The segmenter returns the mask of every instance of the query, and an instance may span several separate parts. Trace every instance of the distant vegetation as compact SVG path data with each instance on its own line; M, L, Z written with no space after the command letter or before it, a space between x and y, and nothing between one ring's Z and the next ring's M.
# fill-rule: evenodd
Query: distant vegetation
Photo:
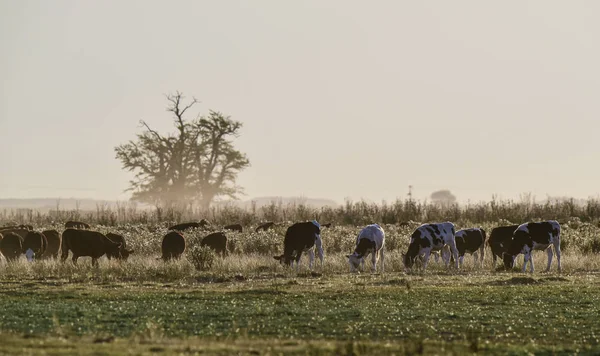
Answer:
M535 202L528 198L520 201L500 200L462 205L456 204L441 204L407 200L398 200L392 203L347 202L338 206L322 206L317 208L307 204L278 202L264 205L249 204L244 207L229 205L215 205L209 209L193 208L157 207L151 210L140 210L135 204L118 203L113 206L98 204L94 212L75 209L56 209L45 212L39 212L33 209L0 209L0 224L11 222L17 223L48 224L70 220L82 220L90 223L111 226L129 223L174 223L205 218L218 225L240 223L244 225L255 225L263 221L286 222L316 219L321 222L342 225L358 226L376 222L382 224L396 224L409 221L422 222L450 221L465 225L492 222L508 221L514 223L546 219L556 219L562 222L575 219L594 224L600 222L600 201L593 199L580 203L573 200L548 200L544 202Z

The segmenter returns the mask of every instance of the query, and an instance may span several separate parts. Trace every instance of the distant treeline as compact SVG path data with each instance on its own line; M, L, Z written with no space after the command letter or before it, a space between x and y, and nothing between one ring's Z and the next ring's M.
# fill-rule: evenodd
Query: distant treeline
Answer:
M405 200L398 200L392 203L347 202L339 207L325 207L315 208L301 204L284 204L280 202L258 207L243 208L231 206L220 206L205 210L190 208L156 208L152 210L138 210L134 204L122 204L112 207L98 205L95 211L67 210L58 209L43 213L30 209L8 209L0 210L0 224L17 223L25 223L37 225L58 223L70 220L79 220L94 224L109 226L131 223L168 223L188 221L197 221L204 218L219 226L236 223L247 226L266 221L282 222L301 221L316 219L322 223L332 223L336 225L363 225L371 223L396 224L406 222L424 222L449 221L475 224L479 223L509 221L515 223L543 219L555 219L561 221L577 218L583 222L597 223L600 219L600 200L591 199L582 204L577 203L573 200L559 200L540 203L525 199L521 201L510 200L485 202L464 205L454 204L442 204Z

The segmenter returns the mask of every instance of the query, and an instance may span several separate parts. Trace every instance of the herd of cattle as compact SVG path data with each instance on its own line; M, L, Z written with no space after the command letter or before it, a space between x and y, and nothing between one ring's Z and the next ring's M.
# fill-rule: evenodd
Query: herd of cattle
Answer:
M449 222L425 224L419 226L411 235L408 250L402 256L405 269L410 270L418 261L425 270L432 253L437 261L440 254L447 268L452 262L457 269L461 267L466 253L472 254L476 265L483 266L486 244L491 248L494 269L498 258L502 258L505 268L512 269L518 254L524 254L523 273L529 263L530 271L534 271L532 252L536 250L547 250L548 262L546 272L550 269L554 251L557 257L558 271L561 271L560 250L560 225L557 221L552 220L493 228L488 239L482 228L470 228L456 231L453 223ZM91 230L89 225L82 222L68 221L62 234L55 230L35 231L31 225L22 225L0 228L0 251L7 261L14 261L24 254L28 261L50 258L57 259L60 251L62 262L67 259L71 250L73 264L80 257L92 257L92 265L98 265L98 258L105 255L109 258L125 260L135 251L128 249L124 236L112 233L104 234ZM325 261L320 229L332 224L320 224L314 220L294 224L288 227L284 238L283 255L273 257L283 264L299 267L301 255L306 252L309 257L309 269L314 265L315 250L322 265ZM379 261L383 273L385 258L385 233L381 226L373 224L362 229L358 235L354 252L346 256L352 272L357 271L361 264L364 271L365 260L370 254L372 271L376 272ZM161 242L162 260L180 259L186 248L185 230L207 227L209 223L204 220L171 226ZM223 256L227 254L227 235L222 231L211 233L203 238L200 245L207 246ZM224 230L243 232L241 224L224 226ZM256 227L256 232L274 227L275 223L269 222Z

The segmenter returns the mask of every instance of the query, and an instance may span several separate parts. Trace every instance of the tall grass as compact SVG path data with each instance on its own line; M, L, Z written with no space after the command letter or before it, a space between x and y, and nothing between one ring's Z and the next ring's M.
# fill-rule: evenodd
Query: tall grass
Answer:
M321 222L357 226L375 222L382 224L395 224L410 221L426 222L441 221L450 221L462 223L481 224L487 222L509 221L515 223L544 219L557 219L563 221L576 218L583 222L599 223L600 219L600 200L588 199L585 204L578 204L573 200L548 200L542 203L537 202L529 196L525 196L519 201L494 199L488 202L470 203L465 205L453 204L439 204L408 200L398 200L392 203L383 202L379 204L362 201L356 202L348 201L341 206L316 208L301 204L289 204L285 205L280 202L260 207L241 208L229 205L216 206L208 210L202 210L191 207L182 208L168 207L159 207L152 210L138 210L135 204L126 203L111 207L104 205L98 205L96 211L68 210L55 209L45 213L29 209L5 209L0 212L0 224L13 223L27 223L37 225L45 225L73 220L81 220L95 225L114 226L128 224L152 224L166 227L171 224L187 221L195 221L205 218L217 226L239 223L245 226L254 225L265 221L286 222L316 219Z

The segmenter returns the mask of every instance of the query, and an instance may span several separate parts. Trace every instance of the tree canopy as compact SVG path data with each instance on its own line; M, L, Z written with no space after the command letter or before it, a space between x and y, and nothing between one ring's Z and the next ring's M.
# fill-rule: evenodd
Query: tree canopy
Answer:
M198 203L202 208L208 208L215 197L224 196L235 198L244 190L235 184L238 173L251 165L245 154L235 149L232 141L239 136L242 123L220 113L212 110L205 116L198 116L192 119L187 119L188 111L200 102L194 98L186 104L182 93L165 95L168 102L167 111L171 113L176 132L162 134L151 128L145 121L141 121L143 131L137 135L137 139L115 147L116 158L120 160L124 169L135 173L134 179L129 182L133 200L159 205L188 204Z

